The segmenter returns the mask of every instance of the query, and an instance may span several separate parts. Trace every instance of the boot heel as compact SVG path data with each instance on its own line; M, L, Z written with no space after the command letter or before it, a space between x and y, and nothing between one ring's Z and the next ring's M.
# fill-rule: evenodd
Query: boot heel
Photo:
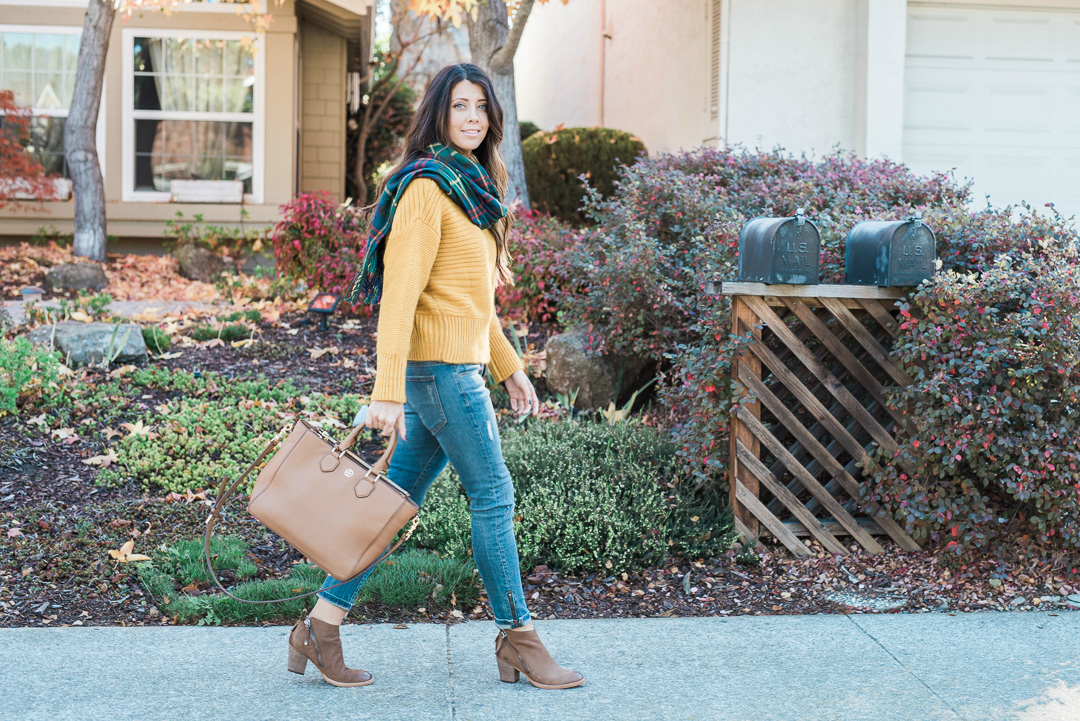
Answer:
M308 661L307 657L290 646L288 660L288 670L296 674L304 675Z
M497 663L501 682L512 683L516 683L520 677L520 672L514 667L498 658Z

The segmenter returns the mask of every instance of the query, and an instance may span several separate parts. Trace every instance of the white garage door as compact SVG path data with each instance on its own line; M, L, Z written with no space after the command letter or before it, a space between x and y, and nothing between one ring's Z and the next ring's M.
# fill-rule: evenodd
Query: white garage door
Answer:
M971 178L977 207L985 207L985 194L996 207L1024 200L1040 208L1050 201L1064 215L1080 214L1080 12L1053 12L921 7L914 5L909 8L906 56L903 159L915 172L955 169L958 179Z

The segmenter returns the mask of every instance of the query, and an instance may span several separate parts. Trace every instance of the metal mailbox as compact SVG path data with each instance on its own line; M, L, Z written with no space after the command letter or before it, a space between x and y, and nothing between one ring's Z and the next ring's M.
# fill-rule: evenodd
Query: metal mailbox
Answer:
M936 263L935 236L931 229L922 223L921 216L916 214L903 221L865 221L854 226L848 234L846 242L846 280L848 284L859 284L889 287L914 287L933 275Z
M770 284L818 284L820 275L820 238L816 225L804 218L804 209L799 209L794 217L771 218L767 217L754 218L745 225L740 233L738 280Z

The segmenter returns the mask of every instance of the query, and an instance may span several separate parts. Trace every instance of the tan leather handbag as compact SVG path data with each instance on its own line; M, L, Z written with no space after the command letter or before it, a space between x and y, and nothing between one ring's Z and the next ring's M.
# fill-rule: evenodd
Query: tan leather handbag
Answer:
M364 426L355 426L341 445L319 427L301 419L294 423L279 450L267 462L261 463L290 429L289 424L281 429L259 456L228 490L219 491L217 501L207 521L204 552L210 575L221 590L239 601L262 604L288 601L313 595L316 591L280 599L253 601L236 597L223 587L213 569L210 554L210 539L214 524L230 495L253 470L261 468L250 497L247 509L256 518L335 579L347 579L329 588L343 585L387 557L412 535L419 521L417 505L407 493L384 476L397 443L396 429L391 435L386 450L372 466L350 450ZM407 533L391 548L387 548L396 535L411 519L412 524Z

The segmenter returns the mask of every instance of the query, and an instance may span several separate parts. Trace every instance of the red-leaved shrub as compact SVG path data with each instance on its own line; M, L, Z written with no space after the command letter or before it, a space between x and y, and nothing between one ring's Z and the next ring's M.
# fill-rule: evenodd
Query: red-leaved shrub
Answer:
M368 223L354 208L336 203L326 191L298 195L282 208L283 217L270 234L275 256L277 272L292 281L304 280L310 289L328 293L343 293L361 266ZM372 314L373 308L362 303L349 304L342 300L339 309L369 318Z
M1022 238L1030 228L1042 228L1042 237L1032 253L1004 254L982 272L939 274L913 294L902 308L902 335L893 352L916 381L913 385L891 391L895 407L907 409L916 420L917 434L903 441L898 453L914 472L909 476L891 455L878 448L870 471L874 482L863 484L864 499L877 501L905 522L913 537L941 540L957 552L985 545L1010 523L1023 523L1041 541L1056 540L1080 550L1080 251L1074 231L1054 220L1030 215L1013 232Z
M556 320L557 300L561 294L572 292L565 286L569 279L569 268L565 256L568 250L581 242L583 233L555 217L536 211L518 211L508 242L515 282L513 286L502 286L496 290L496 301L498 312L516 320L548 322Z
M596 350L615 350L646 355L661 363L662 382L659 388L683 460L700 481L725 481L728 450L728 419L735 390L730 383L730 363L744 340L730 336L730 307L727 298L704 295L706 280L736 278L739 234L743 224L756 215L793 215L801 206L818 227L822 238L822 282L843 282L844 237L856 222L869 219L902 218L916 210L966 217L967 186L958 186L943 175L919 177L900 164L837 152L818 160L733 147L708 148L647 158L622 169L613 194L605 198L589 190L584 209L597 224L563 254L568 265L566 286L576 291L559 295L558 305L562 322L590 326L600 342ZM968 226L958 219L954 224L966 230Z

